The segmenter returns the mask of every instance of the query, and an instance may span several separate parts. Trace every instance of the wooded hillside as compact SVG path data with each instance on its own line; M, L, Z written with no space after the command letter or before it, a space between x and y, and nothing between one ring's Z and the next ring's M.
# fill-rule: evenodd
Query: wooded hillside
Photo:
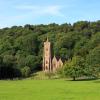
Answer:
M66 60L71 58L75 56L81 56L89 65L94 66L99 66L100 68L100 21L94 22L82 21L78 21L80 22L77 22L72 25L67 23L59 25L54 23L47 25L26 25L22 27L23 26L14 26L10 28L6 28L0 29L0 79L4 79L8 78L19 77L21 76L26 77L28 76L36 70L41 70L42 63L43 43L46 39L47 35L53 46L53 52L56 56L60 56L62 59Z

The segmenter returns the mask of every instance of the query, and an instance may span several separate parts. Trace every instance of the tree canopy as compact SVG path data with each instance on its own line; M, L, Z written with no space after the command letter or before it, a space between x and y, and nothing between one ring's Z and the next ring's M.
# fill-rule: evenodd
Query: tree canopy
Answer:
M72 25L67 23L59 25L59 24L52 23L47 25L30 25L28 24L24 26L14 26L10 28L6 28L0 29L0 70L2 74L4 69L5 71L7 67L8 68L12 68L11 70L13 69L19 71L19 73L21 73L22 69L25 70L26 70L26 66L28 66L30 70L30 74L37 70L41 70L42 66L43 47L43 43L46 39L48 35L49 40L52 44L52 50L55 55L60 57L65 61L69 59L75 59L72 57L77 56L79 56L85 59L87 64L88 63L91 66L99 66L100 68L100 60L99 62L100 54L100 21L93 22L83 21L78 21ZM21 75L21 74L18 75L14 70L14 77Z

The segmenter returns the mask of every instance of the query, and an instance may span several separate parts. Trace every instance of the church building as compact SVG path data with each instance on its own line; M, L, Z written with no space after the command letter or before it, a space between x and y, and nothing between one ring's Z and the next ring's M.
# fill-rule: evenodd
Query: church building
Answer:
M45 43L44 41L43 55L43 71L46 72L56 72L57 69L63 66L63 63L60 57L60 59L57 59L55 55L54 56L52 59L52 55L51 48L52 50L51 45L52 44L48 41L48 37Z

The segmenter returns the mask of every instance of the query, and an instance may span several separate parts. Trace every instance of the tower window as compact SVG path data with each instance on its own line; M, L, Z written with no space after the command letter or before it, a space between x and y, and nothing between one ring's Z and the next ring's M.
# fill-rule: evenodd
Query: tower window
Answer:
M46 51L48 51L48 48L46 48Z
M46 61L46 64L48 64L48 61Z

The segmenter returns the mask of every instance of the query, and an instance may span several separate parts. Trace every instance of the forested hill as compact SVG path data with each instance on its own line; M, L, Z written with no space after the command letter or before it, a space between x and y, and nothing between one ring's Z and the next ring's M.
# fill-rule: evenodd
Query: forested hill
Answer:
M35 72L33 71L35 70L41 70L42 63L43 43L46 39L47 35L53 46L53 52L56 56L60 56L62 59L66 60L71 58L74 56L80 56L84 58L90 65L94 65L99 64L100 66L100 21L92 22L84 21L80 21L73 24L73 25L65 23L60 25L53 23L54 24L44 25L25 25L24 27L20 26L14 26L10 28L6 28L0 29L0 78L9 78L20 76L21 74L25 76L29 76L25 74L24 73L26 69L29 73Z

